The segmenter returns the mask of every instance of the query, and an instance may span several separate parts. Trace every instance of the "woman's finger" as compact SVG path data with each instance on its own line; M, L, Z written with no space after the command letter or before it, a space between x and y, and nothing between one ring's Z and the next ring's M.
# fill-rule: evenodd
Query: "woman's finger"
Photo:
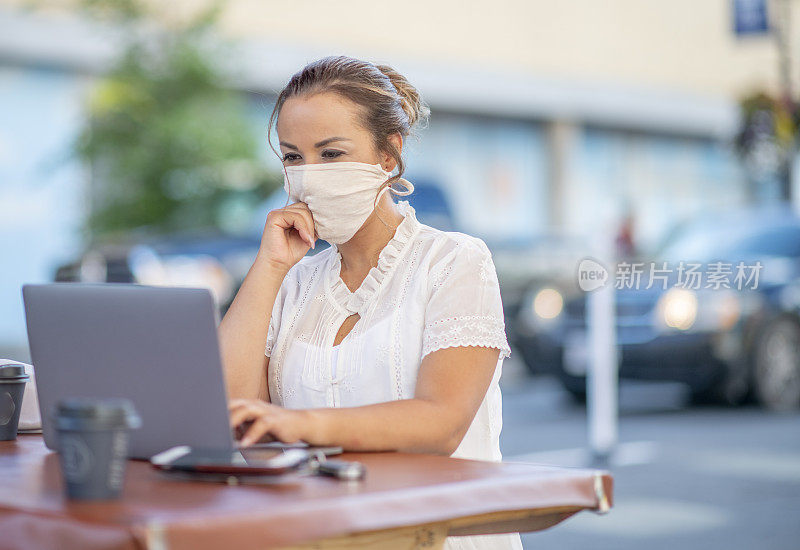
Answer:
M229 400L228 405L228 410L230 414L234 411L243 407L246 407L253 403L257 403L259 400L239 398Z
M247 420L237 426L233 429L234 433L234 439L237 441L241 440L241 439L250 427L254 421L251 420Z
M262 415L256 419L240 440L240 444L244 446L250 445L258 441L262 436L266 434L272 429L273 425L272 417Z
M306 204L301 202L297 202L290 205L286 208L291 208L295 211L300 213L303 216L307 223L307 228L310 234L315 241L317 237L313 217L313 216L310 210Z
M277 223L280 228L287 229L295 228L298 232L303 240L307 242L309 246L313 246L313 224L309 227L309 223L299 210L285 208L277 211L278 215Z
M285 207L301 215L305 221L305 225L304 226L309 236L311 236L312 240L316 240L316 232L312 214L308 207L305 203L299 202Z
M233 428L245 421L255 419L264 412L262 408L251 404L249 404L241 407L230 413L230 423Z

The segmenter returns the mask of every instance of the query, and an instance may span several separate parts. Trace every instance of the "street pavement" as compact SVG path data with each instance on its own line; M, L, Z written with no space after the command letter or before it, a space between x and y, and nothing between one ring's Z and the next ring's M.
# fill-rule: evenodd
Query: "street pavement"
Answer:
M521 535L525 548L540 550L665 549L673 550L800 549L800 413L769 413L754 405L738 408L688 406L686 389L676 384L637 384L623 384L620 389L619 446L607 467L615 477L615 504L608 514L581 513L545 531ZM575 405L550 376L530 376L513 355L505 361L501 382L504 418L500 444L504 459L572 466L595 466L587 449L586 407Z

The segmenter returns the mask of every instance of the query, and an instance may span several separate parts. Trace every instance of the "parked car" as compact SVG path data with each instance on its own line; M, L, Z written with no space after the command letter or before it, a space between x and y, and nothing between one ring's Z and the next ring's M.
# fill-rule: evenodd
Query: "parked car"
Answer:
M492 252L500 284L507 337L513 348L518 351L523 362L531 374L538 374L550 370L547 364L550 360L535 343L536 322L531 322L529 314L535 306L534 300L541 289L563 289L559 296L576 292L575 277L576 266L588 253L588 244L582 239L566 235L544 234L531 239L486 241Z
M444 231L452 231L457 230L452 207L442 187L434 181L423 177L417 177L411 180L414 185L414 192L407 196L400 196L398 200L407 200L414 209L417 217L420 222Z
M723 215L707 216L678 226L660 250L643 263L645 268L655 267L665 280L652 285L622 286L611 272L611 284L615 283L615 325L620 360L619 371L620 378L678 381L688 385L695 399L740 403L753 396L767 408L788 409L800 407L800 219L784 208L738 211ZM543 367L556 374L568 391L578 399L585 399L588 358L586 336L586 293L579 290L574 281L563 286L551 285L531 290L530 306L521 308L515 321L528 329L516 332L515 345L538 357ZM701 263L705 274L715 265L749 268L750 285L732 284L729 276L728 287L704 279L697 289L680 283L679 264ZM641 274L641 281L649 281L650 269Z
M221 315L227 311L255 258L259 248L267 213L286 204L287 197L283 189L277 189L258 207L246 235L232 235L212 230L162 236L155 236L133 231L123 241L98 244L86 250L77 258L58 266L54 273L54 280L60 282L114 282L159 285L204 287L211 291ZM415 191L408 198L420 221L450 231L454 226L452 211L444 193L434 182L415 180ZM309 255L317 254L330 245L323 240L319 240L314 248L308 251Z
M98 244L88 249L79 258L56 267L53 279L58 282L91 282L134 283L151 285L203 287L210 290L221 313L227 310L256 255L261 239L254 236L233 236L215 232L205 232L181 235L138 237L132 235L124 242Z

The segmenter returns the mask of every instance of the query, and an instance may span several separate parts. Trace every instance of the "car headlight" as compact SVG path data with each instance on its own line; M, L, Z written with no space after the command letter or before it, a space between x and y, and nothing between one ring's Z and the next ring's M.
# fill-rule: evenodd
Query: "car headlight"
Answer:
M232 277L221 263L215 258L209 255L202 254L159 256L150 248L143 246L138 246L132 251L129 257L133 274L138 283L147 285L160 286L200 287L209 289L217 305L223 304L230 300L234 293L234 283Z
M657 309L659 320L667 327L683 330L688 330L695 322L697 315L698 307L697 296L692 290L673 288L663 295L659 301Z
M564 303L563 296L558 290L551 288L543 288L536 293L532 301L532 308L535 315L539 318L545 320L554 319L562 312Z
M742 311L742 301L735 291L724 289L700 292L693 290L681 288L671 288L660 298L655 309L655 325L665 330L694 331L707 331L728 330L734 327L741 317Z

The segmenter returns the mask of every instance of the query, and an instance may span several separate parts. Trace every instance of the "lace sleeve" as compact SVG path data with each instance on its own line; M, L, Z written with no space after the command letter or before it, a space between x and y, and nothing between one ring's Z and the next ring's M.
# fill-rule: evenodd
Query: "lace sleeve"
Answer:
M422 357L438 349L460 346L480 346L500 349L500 358L510 357L511 351L506 337L503 311L497 275L490 251L482 240L472 237L458 243L446 256L432 267L429 287L430 297L426 307Z

